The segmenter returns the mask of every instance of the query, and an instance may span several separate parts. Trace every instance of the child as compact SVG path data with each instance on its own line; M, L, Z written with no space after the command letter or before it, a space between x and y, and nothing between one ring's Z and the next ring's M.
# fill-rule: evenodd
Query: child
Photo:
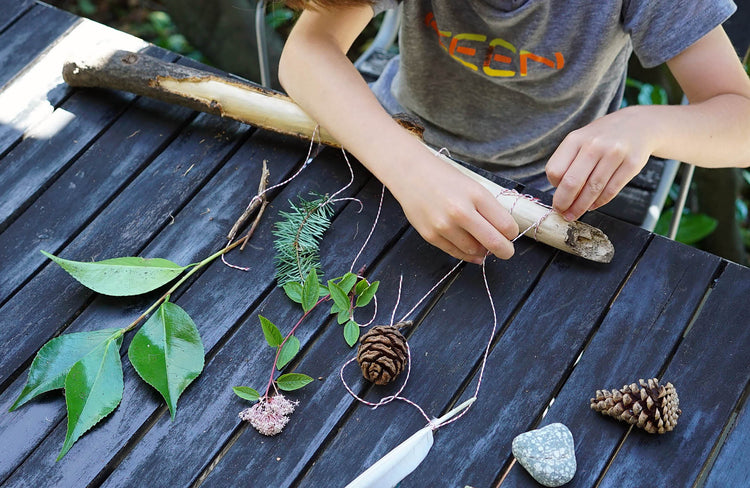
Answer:
M382 106L394 111L405 109L420 118L425 126L425 141L438 148L445 147L456 157L522 180L545 174L556 190L552 205L569 221L610 201L643 167L651 154L708 167L750 165L750 82L720 24L736 9L731 0L611 0L603 3L580 0L404 0L399 57L374 86L379 101L344 54L377 11L396 5L394 0L299 0L286 3L304 9L285 46L279 68L280 81L291 97L388 187L417 231L429 242L457 258L479 264L487 250L501 258L510 258L518 226L487 190L439 160L394 121ZM628 59L632 49L647 68L666 62L692 104L685 106L634 106L619 110Z

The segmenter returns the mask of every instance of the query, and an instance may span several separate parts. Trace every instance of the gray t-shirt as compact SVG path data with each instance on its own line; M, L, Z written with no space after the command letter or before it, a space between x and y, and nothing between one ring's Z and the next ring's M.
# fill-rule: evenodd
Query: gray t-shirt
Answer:
M737 8L731 0L612 0L597 2L585 0L403 0L403 16L399 39L400 59L394 59L372 89L389 112L407 111L419 117L425 126L425 141L436 147L445 147L455 157L519 179L541 174L547 159L569 132L619 108L623 92L628 59L633 51L645 67L654 67L672 58L728 18ZM396 0L376 0L374 12L396 7Z

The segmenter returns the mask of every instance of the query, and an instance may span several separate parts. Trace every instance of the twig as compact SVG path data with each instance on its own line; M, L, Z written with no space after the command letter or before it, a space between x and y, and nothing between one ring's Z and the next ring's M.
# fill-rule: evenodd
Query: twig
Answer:
M263 195L261 206L247 234L241 239L242 243L240 247L240 251L243 251L248 241L254 233L259 223L268 204L267 199Z
M270 174L267 167L267 160L263 160L263 164L262 171L257 194L250 202L243 213L235 223L227 236L227 240L230 242L234 239L239 229L260 204L266 201L265 194Z

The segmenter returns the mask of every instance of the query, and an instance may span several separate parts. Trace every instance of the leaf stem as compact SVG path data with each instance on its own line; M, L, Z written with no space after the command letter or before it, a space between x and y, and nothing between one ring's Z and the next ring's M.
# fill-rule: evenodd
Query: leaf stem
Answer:
M264 394L261 398L268 398L270 390L274 383L274 378L277 362L281 351L284 345L291 336L295 333L297 329L308 315L319 305L330 298L330 294L319 299L314 306L304 313L283 340L281 344L277 348L276 354L272 365L270 377Z
M152 305L130 324L121 330L122 335L132 330L150 314L155 310L191 276L204 266L208 264L225 253L241 245L243 241L242 240L238 240L194 265L192 269L188 272L158 299Z

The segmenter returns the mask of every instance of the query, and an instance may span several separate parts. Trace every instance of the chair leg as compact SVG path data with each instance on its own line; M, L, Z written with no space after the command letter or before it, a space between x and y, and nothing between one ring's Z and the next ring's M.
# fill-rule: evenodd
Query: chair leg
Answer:
M670 225L668 235L669 239L674 240L676 236L682 214L686 201L695 168L693 165L687 164L681 177L680 186L680 192L677 200L674 205L674 211Z
M255 17L255 25L256 41L258 52L259 67L261 78L261 86L268 88L270 85L270 74L266 33L265 10L266 4L266 0L258 0L256 4Z

